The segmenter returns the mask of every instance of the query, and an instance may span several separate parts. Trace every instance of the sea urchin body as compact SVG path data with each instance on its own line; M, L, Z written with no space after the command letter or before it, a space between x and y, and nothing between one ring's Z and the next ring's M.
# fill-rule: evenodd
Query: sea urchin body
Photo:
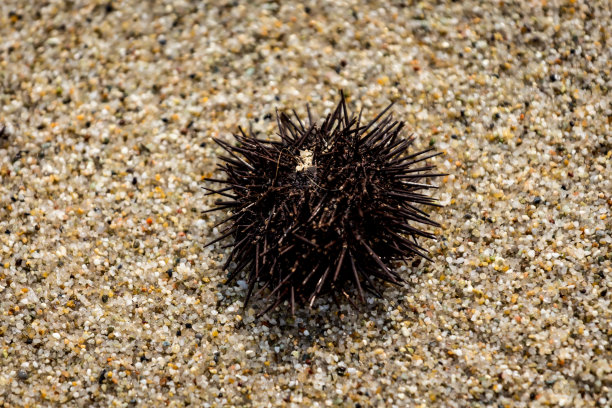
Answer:
M224 196L211 211L229 209L232 214L220 223L229 223L220 237L209 244L233 237L233 249L223 268L231 268L230 281L244 273L248 288L245 306L251 297L265 295L270 302L262 314L288 300L293 312L296 304L312 304L319 295L326 292L345 295L351 302L350 287L363 302L365 291L379 295L381 282L400 284L404 279L389 265L392 261L409 259L415 256L427 257L426 251L419 243L419 238L433 238L432 234L421 229L419 225L437 226L423 210L423 206L438 206L435 200L422 191L435 187L421 181L441 175L430 172L435 168L426 161L436 155L430 149L409 154L408 150L414 139L399 137L404 122L394 121L387 108L368 124L361 124L361 113L358 117L348 116L344 95L336 108L320 125L313 123L309 110L307 126L294 112L295 120L284 114L277 115L280 140L262 140L241 130L235 137L238 143L236 147L220 140L215 141L230 154L219 167L227 176L225 180L209 179L214 182L224 183L226 187L210 192Z

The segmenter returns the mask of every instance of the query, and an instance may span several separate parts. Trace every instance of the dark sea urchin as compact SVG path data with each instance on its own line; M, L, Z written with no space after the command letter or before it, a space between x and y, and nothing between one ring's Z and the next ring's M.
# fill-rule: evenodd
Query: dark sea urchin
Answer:
M389 266L392 261L405 260L418 256L429 259L418 241L419 237L434 238L432 233L421 230L418 224L437 225L423 210L421 206L439 206L433 198L419 191L436 187L418 181L443 175L429 172L435 167L425 162L440 153L430 153L433 148L408 155L407 150L415 139L399 137L404 123L393 120L390 114L385 116L391 105L366 125L361 124L361 115L350 118L343 95L334 111L317 127L308 109L308 125L304 124L294 110L295 120L282 113L277 118L280 140L261 140L239 128L240 134L234 136L238 143L235 147L221 140L215 140L229 155L219 167L227 176L227 180L211 179L207 180L226 184L224 188L208 191L227 197L214 203L218 206L209 211L229 209L233 213L219 224L230 223L210 245L227 237L233 237L233 249L224 266L224 271L232 266L228 283L245 271L248 290L245 301L245 307L256 288L256 298L264 293L270 304L260 315L288 300L293 314L296 303L312 305L321 293L343 294L353 304L349 294L351 286L363 303L365 290L380 296L380 283L400 284L404 279Z

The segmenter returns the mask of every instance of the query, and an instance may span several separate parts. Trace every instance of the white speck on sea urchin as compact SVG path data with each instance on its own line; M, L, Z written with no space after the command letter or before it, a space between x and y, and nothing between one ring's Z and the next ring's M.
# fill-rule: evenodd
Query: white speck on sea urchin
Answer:
M308 150L301 150L300 153L300 157L299 162L295 169L296 172L300 172L305 170L313 166L313 152Z

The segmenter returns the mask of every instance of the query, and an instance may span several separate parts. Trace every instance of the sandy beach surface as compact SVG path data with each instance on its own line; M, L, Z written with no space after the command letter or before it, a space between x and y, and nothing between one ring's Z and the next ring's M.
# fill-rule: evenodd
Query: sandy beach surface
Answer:
M612 209L612 5L610 1L550 0L526 1L273 1L1 0L0 5L0 130L0 233L0 405L7 407L152 407L260 407L609 407L612 403ZM307 102L320 119L338 102L340 88L348 95L350 109L371 118L392 101L395 116L406 122L405 136L417 136L416 150L433 146L444 154L431 161L446 175L434 193L445 207L433 212L438 240L425 243L435 261L395 265L408 282L404 287L386 287L382 301L370 296L360 310L326 296L292 317L285 306L256 322L253 308L241 311L247 285L241 279L227 286L221 266L229 251L218 245L203 247L220 232L212 227L224 214L200 214L211 207L216 197L204 196L205 177L215 175L221 151L210 138L229 140L239 125L273 137L275 108L304 113Z

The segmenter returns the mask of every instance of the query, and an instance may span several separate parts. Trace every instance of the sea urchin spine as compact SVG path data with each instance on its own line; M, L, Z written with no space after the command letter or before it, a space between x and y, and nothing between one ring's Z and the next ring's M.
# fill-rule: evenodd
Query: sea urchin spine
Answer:
M307 126L293 111L295 118L276 113L280 140L261 140L239 128L240 134L234 136L238 144L233 146L221 140L215 140L229 155L219 167L227 176L225 180L207 179L227 186L217 190L207 189L210 193L223 196L210 211L231 209L232 214L217 225L230 223L211 244L229 237L233 238L233 248L223 270L232 267L228 282L245 272L248 285L245 307L251 297L265 295L269 302L262 314L288 300L293 314L297 303L311 306L319 295L326 292L344 295L353 303L349 295L349 286L353 287L363 303L365 290L380 297L380 283L400 284L404 279L389 265L392 261L409 259L415 256L427 258L426 251L419 243L419 237L434 238L433 234L420 228L419 224L438 226L423 210L423 206L439 206L434 199L421 191L437 187L420 181L443 175L430 172L435 168L426 161L438 154L429 149L408 155L408 149L415 139L399 137L404 124L387 115L391 104L369 123L361 124L361 116L349 116L343 94L337 107L319 126L314 124L309 109Z

